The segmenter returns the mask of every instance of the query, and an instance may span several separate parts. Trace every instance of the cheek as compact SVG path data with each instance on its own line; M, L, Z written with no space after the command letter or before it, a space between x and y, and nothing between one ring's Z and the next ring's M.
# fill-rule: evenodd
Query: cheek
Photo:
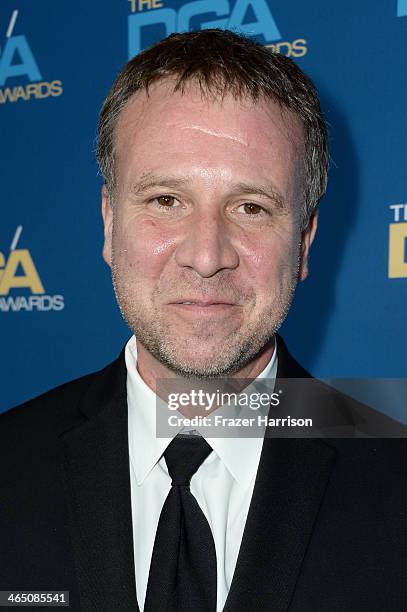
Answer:
M286 232L273 232L268 236L264 236L249 245L246 243L244 258L247 270L246 272L260 290L266 294L284 284L287 277L291 277L298 264L299 247L294 234Z
M140 276L150 278L159 276L164 266L171 256L174 249L175 240L172 232L168 229L163 229L157 221L149 219L134 219L126 222L118 223L113 234L113 245L115 258L122 266L137 270Z
M246 279L250 279L250 283L256 295L257 311L267 308L276 300L284 299L291 291L298 274L298 261L299 247L293 236L289 237L286 233L283 238L273 234L272 238L261 241L251 250L250 254L246 252L246 269L244 275Z

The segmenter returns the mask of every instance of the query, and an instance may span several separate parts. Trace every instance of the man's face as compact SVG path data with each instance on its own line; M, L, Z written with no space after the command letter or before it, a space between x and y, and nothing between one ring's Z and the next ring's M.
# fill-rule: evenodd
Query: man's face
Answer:
M173 93L173 82L161 81L151 87L149 97L144 91L137 94L122 111L116 130L116 190L114 203L109 203L105 188L103 192L103 212L105 228L104 258L111 265L116 293L123 314L143 347L160 362L179 374L209 377L224 376L237 372L257 355L281 324L288 310L297 281L307 275L306 259L316 226L314 221L303 234L300 230L302 131L297 119L270 101L239 101L228 95L221 102L204 98L194 84L183 93Z

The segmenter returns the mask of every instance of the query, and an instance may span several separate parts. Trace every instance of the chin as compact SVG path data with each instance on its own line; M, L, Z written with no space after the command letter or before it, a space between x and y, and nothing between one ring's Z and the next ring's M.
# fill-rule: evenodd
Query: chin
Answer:
M251 359L251 355L246 355L240 350L236 350L225 352L223 346L215 345L203 356L201 351L198 357L197 352L202 350L198 344L195 353L172 350L168 351L160 349L154 356L164 365L179 376L186 378L197 378L204 379L225 378L237 372Z
M202 359L196 359L196 356L180 355L168 355L160 353L160 361L179 376L186 377L209 378L220 376L225 369L225 362L214 361L214 358Z

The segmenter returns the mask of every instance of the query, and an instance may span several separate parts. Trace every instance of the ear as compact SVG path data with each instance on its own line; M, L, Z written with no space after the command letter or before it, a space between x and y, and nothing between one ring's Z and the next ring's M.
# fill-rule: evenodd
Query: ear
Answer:
M318 208L311 215L307 227L302 231L301 248L300 261L299 276L299 280L303 281L307 278L309 270L308 269L308 259L309 251L314 239L316 233L318 221Z
M109 197L108 191L105 183L102 188L102 213L104 228L104 242L102 254L105 261L111 267L112 255L112 234L113 212L111 203Z

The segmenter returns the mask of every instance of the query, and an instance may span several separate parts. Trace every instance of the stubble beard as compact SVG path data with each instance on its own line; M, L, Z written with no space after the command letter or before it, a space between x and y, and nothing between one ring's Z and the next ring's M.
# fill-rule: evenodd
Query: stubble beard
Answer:
M208 380L228 377L236 373L253 360L270 341L281 326L288 313L298 281L299 264L293 269L286 285L279 294L275 295L269 307L262 313L257 321L220 339L219 346L204 363L197 364L194 359L185 358L180 353L180 337L171 332L160 314L135 302L134 297L137 293L136 284L123 283L122 276L113 256L112 269L112 280L117 302L123 318L137 339L151 355L163 365L180 377L203 379ZM204 326L197 324L193 337L182 342L191 346L190 351L198 351L203 342L212 341L216 334L216 326L213 332L208 331L208 324Z

